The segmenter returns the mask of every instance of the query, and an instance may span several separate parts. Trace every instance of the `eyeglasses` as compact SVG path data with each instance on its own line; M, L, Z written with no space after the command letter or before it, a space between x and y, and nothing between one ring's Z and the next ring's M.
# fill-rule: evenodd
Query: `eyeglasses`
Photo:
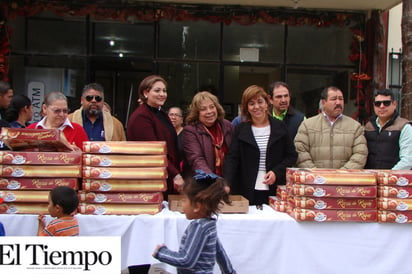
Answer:
M85 99L89 102L91 102L94 98L96 101L97 102L101 102L103 98L101 96L97 95L89 95L85 96Z
M71 109L51 109L52 112L57 115L58 114L62 113L64 114L68 114L70 110Z
M385 100L383 101L375 101L374 104L376 107L380 107L383 102L383 104L385 107L391 106L390 105L392 102L392 100Z
M182 115L175 113L169 113L167 114L171 117L182 117Z

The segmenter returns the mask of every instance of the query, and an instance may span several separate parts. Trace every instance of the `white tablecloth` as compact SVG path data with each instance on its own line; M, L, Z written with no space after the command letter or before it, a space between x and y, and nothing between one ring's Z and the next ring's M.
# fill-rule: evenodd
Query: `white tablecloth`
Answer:
M238 273L281 274L341 274L370 274L412 274L412 226L408 224L356 223L331 223L297 222L286 214L274 211L268 206L264 206L263 211L251 206L248 214L221 214L218 219L218 234L232 262ZM81 236L98 236L113 235L122 237L122 268L131 265L158 263L151 255L157 244L165 243L169 248L177 250L182 235L189 221L182 214L165 209L156 215L121 216L111 215L102 216L90 215L78 215ZM8 236L35 236L37 231L37 215L0 215L0 220L4 225Z

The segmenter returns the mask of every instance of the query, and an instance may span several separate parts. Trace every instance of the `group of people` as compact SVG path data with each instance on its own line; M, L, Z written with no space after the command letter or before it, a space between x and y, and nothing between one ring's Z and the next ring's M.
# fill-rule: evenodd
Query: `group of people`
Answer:
M228 202L228 193L242 195L252 204L259 207L268 201L268 197L275 194L277 185L286 183L285 172L287 167L350 169L412 169L412 127L408 120L400 117L396 110L397 104L393 93L389 89L378 90L373 94L374 115L364 127L353 119L343 114L345 97L339 88L331 86L322 90L319 115L308 118L290 105L291 93L288 85L282 81L271 84L268 94L261 86L251 85L244 90L241 100L240 115L231 122L225 119L225 113L216 96L207 91L201 91L194 95L185 119L180 107L172 107L167 112L163 109L167 99L167 82L159 75L150 75L141 81L138 90L140 106L130 116L126 135L122 124L104 108L104 88L95 82L84 87L81 98L81 108L69 114L67 99L61 92L51 92L46 95L42 108L44 116L42 120L27 127L32 128L56 128L62 130L74 147L81 148L83 141L90 140L103 141L165 141L167 146L168 194L180 192L184 194L183 208L187 218L194 220L186 230L178 252L171 251L164 245L157 246L152 256L183 269L213 270L214 261L216 257L224 273L236 273L217 237L214 215L221 200ZM39 216L39 235L56 235L62 231L78 235L78 225L72 214L77 202L72 190L63 187L59 187L51 191L49 198L49 213L58 219L46 225L43 216ZM0 116L9 126L26 127L32 112L31 102L23 96L14 96L10 86L3 87L0 82ZM71 197L67 202L64 197Z

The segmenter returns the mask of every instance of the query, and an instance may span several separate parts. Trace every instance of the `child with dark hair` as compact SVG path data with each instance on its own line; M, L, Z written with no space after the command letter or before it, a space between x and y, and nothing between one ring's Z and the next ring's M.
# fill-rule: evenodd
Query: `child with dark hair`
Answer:
M28 126L28 122L32 119L33 113L33 108L31 100L25 95L19 94L18 95L14 95L7 110L5 119L10 123L10 127L17 128L24 128Z
M216 224L216 219L212 217L218 213L222 202L230 203L228 193L226 190L226 181L222 178L212 173L208 174L196 169L196 175L192 180L184 182L183 189L183 209L187 219L193 220L186 229L181 240L179 251L172 251L163 244L157 246L154 251L153 256L160 261L177 267L178 273L212 273L216 260L223 274L224 273L236 273L232 266L230 261L217 235Z
M53 220L46 226L45 216L41 215L40 214L38 218L39 222L38 232L38 236L79 236L79 228L77 219L73 215L78 207L79 201L77 194L75 190L69 187L65 186L58 186L50 191L49 196L49 202L48 209L50 216L58 218Z

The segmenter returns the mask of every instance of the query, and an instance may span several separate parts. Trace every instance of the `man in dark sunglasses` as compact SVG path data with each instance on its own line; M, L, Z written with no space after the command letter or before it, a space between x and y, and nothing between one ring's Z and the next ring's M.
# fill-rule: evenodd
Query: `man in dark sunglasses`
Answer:
M368 156L367 163L365 168L374 169L384 169L407 170L412 168L412 126L408 120L400 117L397 111L397 102L392 91L388 89L375 90L373 97L374 99L373 103L375 115L371 117L369 121L365 126L365 136L367 140L368 150Z
M75 111L68 117L70 121L81 124L84 128L90 141L125 141L126 139L123 125L118 119L112 116L110 112L104 110L104 89L99 83L90 83L83 88L81 100L81 108Z

